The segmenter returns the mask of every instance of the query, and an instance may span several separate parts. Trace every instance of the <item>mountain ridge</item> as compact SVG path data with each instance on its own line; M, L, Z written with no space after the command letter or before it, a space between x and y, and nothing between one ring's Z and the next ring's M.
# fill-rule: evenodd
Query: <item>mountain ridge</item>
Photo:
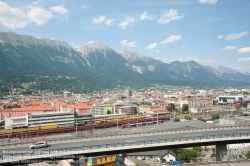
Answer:
M225 86L240 86L247 85L250 80L250 75L241 73L231 68L219 64L211 60L212 65L202 64L195 61L174 61L169 63L165 63L159 60L145 56L133 51L125 50L118 52L107 46L101 43L93 43L73 49L67 42L63 42L47 39L38 39L35 37L25 35L21 35L11 32L0 32L0 61L1 68L0 75L0 80L4 80L5 84L0 82L0 85L5 86L8 84L15 84L15 80L18 80L15 85L20 86L23 82L27 83L37 81L42 85L43 81L40 75L46 75L51 78L45 80L47 85L43 88L53 89L56 86L59 90L60 87L74 91L92 91L96 89L109 88L113 88L119 85L134 87L138 87L147 86L153 84L178 85L202 85ZM64 76L65 83L59 82L57 76ZM68 77L73 81L69 83ZM34 84L32 88L37 88Z

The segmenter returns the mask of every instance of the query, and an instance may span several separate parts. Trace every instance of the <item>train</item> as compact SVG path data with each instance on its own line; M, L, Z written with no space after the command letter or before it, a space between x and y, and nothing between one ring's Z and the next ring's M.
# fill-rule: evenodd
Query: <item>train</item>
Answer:
M2 134L6 134L21 133L34 131L43 130L48 130L55 129L59 127L56 123L55 125L50 125L44 126L34 127L22 128L18 129L6 130L0 130L0 135Z
M50 125L35 127L30 127L22 128L20 127L19 129L5 130L0 130L0 136L1 134L5 134L22 133L34 131L47 130L48 130L60 128L60 126L56 124L52 124L54 125ZM111 123L119 121L124 121L128 120L141 119L145 117L141 116L136 116L138 115L131 117L122 117L109 119L105 120L104 119L98 120L98 119L93 123L97 124L106 123ZM83 124L86 125L86 124L87 123Z
M68 133L69 132L81 131L95 129L100 129L119 126L120 127L129 124L141 123L143 124L146 122L154 123L156 121L162 122L165 120L170 120L170 118L168 117L159 117L157 118L146 118L130 120L113 122L109 123L94 124L90 125L76 126L67 127L63 128L59 128L59 126L57 125L53 125L54 128L52 129L48 129L51 127L47 126L43 126L39 127L39 130L35 130L26 132L20 132L10 133L0 134L0 139L21 138L29 138L38 136L42 136L52 134ZM12 131L14 130L10 130L8 131Z
M163 120L157 120L159 121L155 120L157 121L150 121L135 123L124 124L120 127L123 128L129 128L142 126L155 124L159 124L163 123Z
M97 120L96 119L95 124L107 123L111 123L115 122L119 121L117 122L131 120L135 120L145 118L142 116L134 115L136 116L127 117L119 118L105 119Z

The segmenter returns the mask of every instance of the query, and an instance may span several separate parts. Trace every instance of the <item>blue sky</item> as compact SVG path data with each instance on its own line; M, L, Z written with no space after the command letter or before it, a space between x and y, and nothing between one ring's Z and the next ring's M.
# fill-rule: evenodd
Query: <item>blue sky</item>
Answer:
M94 42L99 42L104 44L119 52L123 49L130 50L149 57L171 60L183 59L193 57L203 60L211 59L220 64L228 66L241 71L250 71L250 0L136 0L55 0L51 1L45 0L40 0L36 1L28 0L23 1L17 0L0 0L0 31L5 32L12 31L19 34L68 42L72 47L77 47Z

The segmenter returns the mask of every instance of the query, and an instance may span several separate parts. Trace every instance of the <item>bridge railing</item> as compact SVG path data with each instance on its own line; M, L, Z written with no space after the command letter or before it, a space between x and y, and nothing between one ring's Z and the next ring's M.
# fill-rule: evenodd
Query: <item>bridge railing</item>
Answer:
M237 139L241 138L243 139L246 137L250 137L250 132L238 132L240 133L220 134L214 134L195 136L194 137L190 136L177 137L167 138L156 139L142 140L129 141L112 143L106 144L98 144L86 146L79 146L65 147L45 150L33 151L10 151L6 150L1 154L0 155L0 163L3 162L14 161L19 160L49 157L66 155L71 154L85 154L83 153L102 151L123 149L140 148L145 147L160 146L164 145L165 146L173 144L173 143L177 144L181 144L186 143L188 140L190 144L195 142L193 141L200 142L205 142L209 141L210 142L217 141L223 139Z
M121 129L117 130L113 130L109 132L104 131L106 132L102 133L101 131L103 130L99 129L96 129L94 133L90 135L89 131L78 131L78 135L75 135L75 131L74 133L69 133L66 135L61 136L56 134L52 135L43 135L39 137L25 137L25 133L23 136L23 139L17 139L1 141L0 144L1 147L15 146L22 145L27 145L38 141L42 141L44 140L52 142L75 140L88 139L96 139L106 137L126 136L130 135L141 134L148 134L153 133L151 134L160 133L158 134L169 132L186 132L191 131L196 132L194 131L209 130L228 129L232 129L242 127L250 127L248 126L199 126L199 128L195 128L187 126L183 127L179 127L168 129L164 129L158 130L156 129L152 126L148 126L148 128L146 129L140 129L140 127L139 127L134 130L125 130Z

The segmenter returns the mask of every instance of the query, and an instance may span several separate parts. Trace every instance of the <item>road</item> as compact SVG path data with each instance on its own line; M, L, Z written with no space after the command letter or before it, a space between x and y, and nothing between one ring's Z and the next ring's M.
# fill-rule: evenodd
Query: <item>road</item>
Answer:
M97 138L93 139L73 140L66 142L48 142L52 145L49 147L47 147L46 150L52 149L56 149L72 147L87 146L105 144L112 144L124 142L130 143L129 142L141 141L150 140L163 139L187 137L193 138L191 137L197 137L198 140L200 136L204 136L220 134L230 134L232 133L237 134L241 132L249 132L249 128L239 129L241 128L235 128L237 129L233 129L209 130L187 131L183 132L161 133L156 134L138 135L123 136L117 137ZM40 149L30 150L28 146L27 145L23 146L11 147L1 147L0 153L13 152L18 152L25 151L30 152L32 151L38 153Z

